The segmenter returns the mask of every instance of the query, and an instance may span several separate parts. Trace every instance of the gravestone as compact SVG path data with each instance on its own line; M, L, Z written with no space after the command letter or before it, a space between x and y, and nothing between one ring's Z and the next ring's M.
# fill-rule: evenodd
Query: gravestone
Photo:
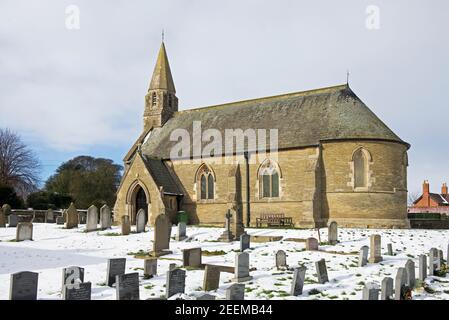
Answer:
M0 206L0 228L5 228L6 226L6 217L4 213L2 208Z
M276 265L277 269L283 268L287 268L288 267L286 258L286 254L285 251L281 250L278 250L276 253Z
M125 215L121 217L121 234L124 235L129 235L131 231L131 227L130 220L128 215Z
M320 260L315 262L316 271L317 273L318 283L323 284L329 281L325 261L326 260L322 259Z
M88 208L87 212L86 231L89 232L95 231L97 230L98 218L98 210L96 206L94 205L93 205Z
M315 251L317 251L319 247L318 244L318 240L315 238L310 237L312 238L306 238L306 250Z
M49 208L51 209L48 209L45 215L45 223L55 223L55 218L53 209Z
M425 255L419 255L419 276L418 274L419 280L424 281L427 277L427 256Z
M252 279L252 276L249 275L249 255L246 251L241 253L236 253L235 262L235 272L233 281L236 282L243 282L248 281Z
M199 248L194 248L186 249L182 250L183 254L183 266L186 267L191 267L200 268L202 265L202 250L199 246Z
M106 284L110 287L112 287L116 280L116 276L125 274L126 260L126 258L115 258L111 259L108 259L107 266L107 271Z
M205 293L201 293L203 294L200 294L196 296L196 300L214 300L217 298L213 295L212 295Z
M87 212L80 211L79 213L78 211L78 223L81 224L86 224L87 216Z
M440 261L438 257L438 250L435 248L431 248L429 252L429 275L432 276L436 275L436 272L440 270Z
M145 210L141 209L140 209L137 214L136 217L136 233L140 233L145 232L146 219L146 215Z
M12 213L12 210L10 205L8 204L4 204L1 208L6 221L7 218L8 220L8 225L9 223L9 217ZM18 221L17 222L16 220L15 225L14 225L10 227L14 227L16 226ZM16 217L17 219L17 216Z
M63 268L62 271L62 292L64 292L64 287L68 285L72 285L82 283L84 282L84 268L76 266L70 266L72 267Z
M176 241L181 241L187 238L186 233L186 223L184 222L178 222L178 229L176 237Z
M291 295L294 296L302 295L305 277L305 276L307 268L303 266L294 269L294 273L293 278L291 289Z
M56 224L59 225L64 225L65 221L65 220L64 216L60 216L56 217Z
M393 286L394 282L392 278L390 277L386 277L382 280L381 287L381 300L391 300L393 295Z
M8 227L17 227L18 221L18 215L13 213L11 213L8 217Z
M155 222L154 234L153 251L153 256L158 256L170 253L169 251L164 251L169 248L170 237L169 234L169 222L168 218L165 214L161 214L156 217Z
M153 258L148 258L144 260L144 279L147 279L157 275L157 259Z
M169 266L169 270L171 271L177 268L176 263L170 263Z
M67 229L77 228L78 226L78 213L73 203L72 202L66 212L65 227Z
M443 250L438 250L438 256L440 263L440 267L444 262L444 257Z
M124 274L120 275L116 275L116 300L140 300L139 287L139 273L135 272L135 273Z
M405 293L407 289L408 289L406 284L407 280L406 269L404 268L398 268L398 270L395 279L395 292L394 299L397 300L405 300Z
M333 221L334 222L331 222L328 228L328 242L333 245L337 243L338 243L338 227L337 222Z
M38 273L25 271L11 274L10 279L10 300L37 300L38 280Z
M177 269L173 270L167 271L166 282L166 298L169 298L174 295L180 293L184 293L185 291L185 285L186 271L181 269Z
M226 289L226 294L225 292L226 298L226 300L244 300L245 288L245 284L237 283L235 284L233 284Z
M227 242L231 242L234 240L234 236L231 230L231 222L232 214L230 209L229 208L225 216L225 230L220 236L218 240L218 241Z
M377 284L370 282L371 283L366 283L363 289L362 300L379 300L379 288Z
M85 282L76 284L68 285L64 285L63 290L63 300L91 300L91 282Z
M407 279L406 284L409 288L413 289L415 286L415 264L413 260L409 259L405 264L406 274Z
M17 242L29 240L32 240L33 234L33 224L30 222L19 222L16 229L16 240Z
M100 209L100 226L101 230L105 230L111 228L111 211L109 207L105 203Z
M250 248L250 235L246 233L244 233L240 235L240 252L244 252L243 251Z
M358 266L361 267L365 266L367 264L368 260L368 255L369 247L367 246L362 246L359 252L358 262Z
M395 255L393 253L392 245L393 244L389 243L387 245L387 255L391 256Z
M449 244L448 242L447 250L446 265L448 265L449 267Z
M382 261L381 250L381 236L377 234L370 236L370 253L369 262L372 263L376 263Z
M204 291L208 291L215 290L219 288L220 274L220 267L218 266L210 265L206 265L205 270L203 284L203 289Z

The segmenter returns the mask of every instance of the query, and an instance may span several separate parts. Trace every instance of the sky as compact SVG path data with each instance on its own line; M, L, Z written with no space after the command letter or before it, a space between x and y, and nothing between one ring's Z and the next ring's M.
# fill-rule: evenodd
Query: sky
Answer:
M433 191L439 191L442 182L449 181L449 150L447 141L449 73L449 2L445 0L420 1L416 0L377 1L373 0L310 1L288 0L265 1L261 0L218 1L204 0L136 0L130 1L82 0L0 0L0 127L13 129L34 150L42 164L42 182L63 162L81 154L109 158L119 164L142 130L144 101L164 30L166 46L181 110L234 101L331 86L345 83L348 69L350 87L393 131L410 144L408 180L409 192L420 192L423 179L429 179ZM79 29L76 23L79 16Z

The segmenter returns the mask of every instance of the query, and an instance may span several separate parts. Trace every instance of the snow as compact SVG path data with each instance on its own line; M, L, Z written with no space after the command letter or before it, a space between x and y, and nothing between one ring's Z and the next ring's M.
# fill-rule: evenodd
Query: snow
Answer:
M399 267L404 267L407 260L412 259L415 263L418 276L418 256L429 252L430 248L435 247L443 250L446 258L449 238L449 230L387 230L339 228L339 243L335 245L320 245L320 252L305 251L305 242L282 241L259 243L251 242L250 257L250 267L258 269L250 272L253 279L246 283L245 299L361 299L363 284L369 282L380 284L383 278L387 276L394 278ZM170 250L174 253L158 258L158 275L151 279L143 280L143 259L135 258L131 253L141 250L147 251L152 247L153 227L144 233L121 236L119 227L113 227L112 230L84 233L84 226L69 230L63 229L60 225L34 223L33 241L11 242L15 237L16 228L0 228L0 299L8 299L11 273L22 271L39 272L38 299L61 299L61 278L62 268L70 266L85 267L85 281L92 281L92 299L115 299L115 289L105 286L106 276L106 264L108 258L127 257L126 272L139 272L141 277L140 284L141 299L158 298L165 295L166 272L171 262L182 266L182 249L197 247L210 251L224 251L225 255L203 256L203 263L234 266L235 253L239 248L239 242L229 243L215 242L224 229L190 226L186 229L189 239L181 242L170 241ZM277 270L275 266L275 252L282 249L287 252L287 262L291 268L303 263L307 268L303 295L296 297L289 296L293 275L292 271ZM383 262L357 268L358 252L363 245L369 245L369 236L376 233L382 235L382 246ZM445 278L429 276L425 281L435 293L429 293L420 288L413 291L413 299L449 299L449 274ZM300 238L317 237L316 230L280 229L259 229L247 228L247 232L251 235L283 236L285 238ZM186 294L181 296L186 299L192 299L202 291L204 270L188 270L186 280ZM317 284L314 261L325 258L330 282L323 284ZM231 283L232 274L221 272L220 289L208 293L218 296L217 299L225 299L225 290ZM388 243L392 243L395 256L385 255ZM321 229L321 241L327 241L327 230ZM312 289L320 290L318 294L309 294ZM177 232L174 226L172 236Z

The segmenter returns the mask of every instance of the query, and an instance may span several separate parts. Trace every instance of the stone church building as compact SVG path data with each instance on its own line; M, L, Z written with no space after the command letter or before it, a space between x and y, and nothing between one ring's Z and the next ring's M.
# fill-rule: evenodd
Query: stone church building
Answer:
M340 226L409 228L407 217L407 151L410 145L402 140L379 119L356 95L347 84L307 91L286 94L188 110L178 111L178 100L164 44L162 43L145 101L143 120L143 131L124 158L125 170L118 192L114 212L115 220L119 222L122 215L129 215L134 224L138 209L145 209L149 223L153 224L157 214L167 214L173 222L179 210L187 211L190 224L215 225L223 226L226 212L231 208L236 218L253 227L261 214L282 214L293 219L294 227L311 227L324 226L335 220ZM194 121L200 122L202 130L213 129L224 136L226 129L277 129L277 151L261 156L247 145L228 154L223 151L204 158L196 157L192 146L187 157L172 159L171 151L177 142L170 138L175 130L182 129L192 135Z

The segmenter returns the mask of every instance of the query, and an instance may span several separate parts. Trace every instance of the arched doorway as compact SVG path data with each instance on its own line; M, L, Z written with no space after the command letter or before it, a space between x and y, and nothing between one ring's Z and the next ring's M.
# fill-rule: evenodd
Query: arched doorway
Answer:
M138 211L142 208L145 212L145 221L148 222L148 203L146 195L144 190L139 185L136 193L135 200L135 204L134 208L135 208L134 216L136 216Z
M138 180L136 180L130 185L128 193L126 198L127 208L127 215L129 215L132 225L136 225L136 218L137 212L142 208L145 212L145 216L147 224L149 220L149 216L151 213L151 201L150 196L148 190L144 184Z

